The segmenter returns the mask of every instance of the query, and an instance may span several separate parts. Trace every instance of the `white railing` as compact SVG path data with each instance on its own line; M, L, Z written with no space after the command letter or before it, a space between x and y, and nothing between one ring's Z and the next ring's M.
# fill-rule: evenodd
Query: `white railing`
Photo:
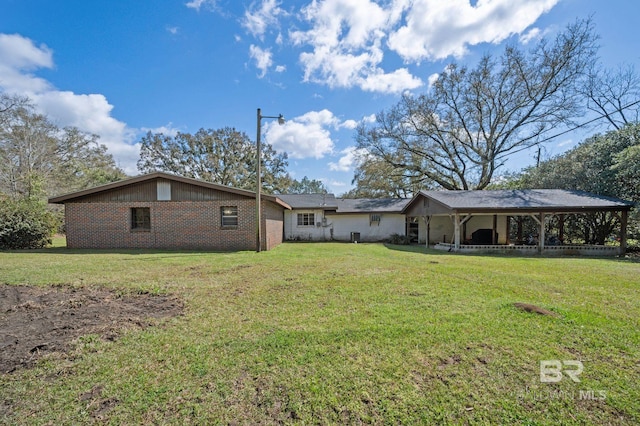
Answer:
M538 246L534 245L461 245L457 251L454 244L446 243L439 243L434 246L435 249L446 251L456 251L460 253L507 253L530 254L537 254L539 250ZM588 245L557 245L553 246L545 246L543 250L543 254L556 255L572 255L595 256L613 256L619 254L620 248L616 246Z

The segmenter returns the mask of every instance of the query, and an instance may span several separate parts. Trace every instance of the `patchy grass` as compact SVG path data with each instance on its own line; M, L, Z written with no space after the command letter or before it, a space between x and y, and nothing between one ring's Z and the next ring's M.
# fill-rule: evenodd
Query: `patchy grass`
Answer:
M146 292L175 294L185 301L185 316L169 320L161 327L126 331L119 340L108 342L90 335L78 340L72 355L47 357L34 368L0 376L0 424L77 424L100 420L113 424L258 424L292 423L455 424L636 424L640 422L640 263L613 259L467 256L428 251L422 248L371 244L288 243L268 252L210 253L131 250L106 252L53 248L37 252L0 252L0 282L7 284L89 286L116 289L124 293ZM541 360L579 360L585 365L578 384L566 377L559 383L540 383ZM534 305L557 315L541 315L516 308L518 302Z

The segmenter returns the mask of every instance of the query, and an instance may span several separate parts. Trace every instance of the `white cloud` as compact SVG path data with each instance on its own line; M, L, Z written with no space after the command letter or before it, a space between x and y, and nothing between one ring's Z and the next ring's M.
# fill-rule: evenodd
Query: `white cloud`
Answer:
M143 127L139 130L144 133L149 132L156 134L161 134L172 137L175 137L180 130L180 129L173 127L172 123L168 123L167 125L151 128Z
M348 184L344 182L331 179L321 179L327 186L332 187L342 188L348 186Z
M50 83L43 79L37 77L29 72L41 68L53 68L53 63L52 52L46 45L35 46L33 42L29 39L17 34L0 34L0 86L4 87L7 91L30 95L32 93L50 89Z
M519 37L519 41L523 44L527 44L535 40L540 40L553 30L554 26L552 26L542 30L539 28L535 27L523 34Z
M449 0L445 2L438 0L414 0L407 10L404 25L389 34L388 46L397 53L406 61L413 61L442 59L452 56L460 57L466 54L468 46L483 43L499 43L514 34L519 34L525 30L541 16L557 4L559 0L479 0L473 7L468 0Z
M567 139L562 141L557 144L557 147L564 147L572 145L574 143L572 139Z
M76 94L70 91L60 91L47 81L30 73L41 68L54 68L53 52L44 45L36 46L33 41L23 36L0 34L0 87L6 92L27 96L32 99L37 109L46 115L58 126L74 126L82 131L100 136L100 142L106 146L118 164L129 174L135 174L137 170L136 164L139 154L139 146L131 143L134 136L134 130L127 127L125 123L118 120L111 116L112 106L102 94Z
M245 11L244 19L242 21L242 26L246 28L249 33L262 40L263 37L269 27L278 27L278 16L284 14L284 10L279 7L280 3L276 0L262 0L259 7L256 7L255 3L251 5L251 9Z
M357 167L359 160L367 151L362 149L358 149L355 147L349 147L341 151L342 157L340 157L337 163L332 162L328 163L330 170L335 171L346 172L353 171L354 168Z
M167 25L166 30L173 35L177 35L179 31L179 27L175 26L168 26Z
M408 68L389 69L382 60L390 51L399 55L406 63L417 64L424 60L432 60L464 56L469 46L484 43L498 43L515 34L521 34L541 16L555 6L561 0L480 0L473 2L466 0L388 0L384 2L372 0L315 0L301 9L299 17L309 27L290 31L289 36L294 45L309 48L298 56L304 69L304 81L326 85L332 88L345 88L358 87L363 90L382 93L399 93L419 87L424 84L421 79L411 74ZM534 31L526 34L523 40L536 35Z
M399 93L403 91L417 88L423 85L422 80L410 74L406 68L400 68L391 73L385 73L378 69L374 72L368 75L360 85L363 90L375 92L390 93Z
M358 123L354 120L345 120L341 125L340 127L349 129L353 130L354 129L358 126Z
M194 9L198 11L200 10L202 6L206 6L212 9L215 9L216 7L217 0L192 0L185 4L188 8L190 8Z
M330 129L336 129L351 126L351 120L342 121L330 111L325 109L320 111L311 111L301 116L289 120L281 126L273 122L265 123L265 138L278 152L287 152L290 157L295 159L312 158L320 159L333 152L334 143L331 137Z
M53 68L53 52L45 45L35 46L32 40L16 34L11 35L7 34L0 34L0 55L3 59L2 64L7 67L13 68L19 70L29 70L41 68Z
M376 116L375 114L371 114L371 115L364 117L362 121L366 123L375 123L376 121Z
M280 73L285 72L286 70L286 66L284 65L279 65L275 67L275 72Z
M428 86L429 88L433 86L435 84L439 77L439 74L437 73L432 73L428 78Z
M271 51L268 49L263 49L258 46L252 45L250 46L249 53L250 57L255 61L257 68L261 71L259 75L260 78L263 78L266 74L268 70L273 64L272 55Z
M359 87L364 90L387 93L399 93L406 89L412 89L422 85L421 79L411 75L406 68L387 73L380 66L384 58L382 42L391 26L400 16L407 2L403 0L393 1L386 10L376 2L369 0L326 0L313 2L301 10L303 18L311 24L311 29L304 31L299 30L290 32L290 39L297 45L311 45L313 52L304 52L299 56L304 69L304 81L325 84L332 88L342 88Z

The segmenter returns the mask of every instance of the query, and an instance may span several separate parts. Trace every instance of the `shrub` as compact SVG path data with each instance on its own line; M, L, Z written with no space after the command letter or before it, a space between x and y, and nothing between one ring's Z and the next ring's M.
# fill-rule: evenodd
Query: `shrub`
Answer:
M0 249L30 249L41 248L51 243L51 238L56 228L56 220L53 214L47 210L46 206L40 202L29 200L22 200L0 199Z
M627 252L632 253L640 253L640 240L638 239L630 239L628 240L627 241Z
M399 245L408 245L412 242L410 236L398 234L396 233L390 236L388 241L390 244Z

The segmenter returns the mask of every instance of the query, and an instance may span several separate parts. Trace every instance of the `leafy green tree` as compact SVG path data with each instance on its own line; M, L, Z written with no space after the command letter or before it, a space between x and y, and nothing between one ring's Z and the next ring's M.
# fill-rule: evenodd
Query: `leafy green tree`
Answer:
M542 162L536 167L528 167L519 174L509 176L502 184L494 187L521 189L532 188L569 189L586 191L601 195L622 198L637 202L640 201L640 165L640 123L626 125L618 130L611 131L591 137L569 151ZM573 215L568 218L571 228L578 231L575 237L590 243L601 244L618 229L619 219L611 213L595 213L583 215ZM638 226L638 211L632 213L630 229L636 230Z
M402 176L423 186L435 186L447 189L483 189L490 183L496 171L510 154L538 143L579 115L583 107L583 97L580 88L597 51L596 38L591 20L582 20L570 25L552 41L543 40L529 52L514 46L508 46L500 57L485 55L474 69L451 62L426 94L418 96L405 95L396 106L377 115L375 124L359 126L356 137L358 148L366 150L370 155L402 172Z
M256 146L246 134L229 127L219 129L201 129L193 135L188 133L178 133L174 136L148 132L141 140L141 150L137 168L142 172L147 173L155 171L162 171L243 189L255 190L256 183ZM291 181L286 171L288 163L286 154L277 154L271 145L264 143L261 155L263 163L262 181L265 192L275 193L285 191Z
M0 249L30 249L41 248L51 243L51 238L57 227L57 222L53 213L46 208L46 204L42 201L31 199L11 199L5 196L0 196Z
M114 159L107 151L107 146L100 144L98 135L87 134L74 127L65 127L58 135L55 154L57 166L50 183L55 185L55 191L52 187L47 192L70 192L89 188L95 186L117 181L127 177L123 170L116 166Z
M290 184L286 192L290 194L324 194L328 193L328 189L322 181L314 179L309 179L306 175L299 181L294 179Z

